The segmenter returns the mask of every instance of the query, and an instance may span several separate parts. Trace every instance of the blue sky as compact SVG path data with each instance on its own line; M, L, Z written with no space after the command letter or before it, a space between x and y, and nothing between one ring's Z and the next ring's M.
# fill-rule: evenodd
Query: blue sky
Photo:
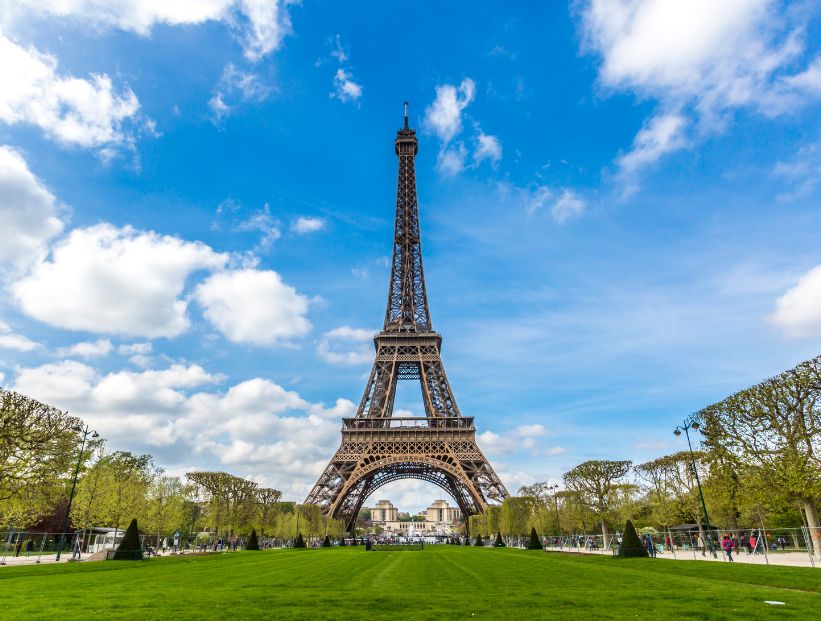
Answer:
M480 443L511 491L536 480L554 479L586 458L627 458L639 461L682 448L670 431L687 413L818 353L821 336L821 210L821 46L819 12L812 4L753 0L681 3L663 0L521 4L269 2L238 0L178 2L0 1L0 382L83 416L109 440L109 448L151 452L171 473L197 468L222 469L279 487L300 501L339 443L339 418L355 410L371 363L371 336L381 325L386 297L396 177L393 141L406 99L420 139L417 173L427 284L434 328L444 336L443 358L462 412L476 417ZM378 491L404 509L417 510L442 493L410 480ZM397 407L421 415L418 389L401 385Z

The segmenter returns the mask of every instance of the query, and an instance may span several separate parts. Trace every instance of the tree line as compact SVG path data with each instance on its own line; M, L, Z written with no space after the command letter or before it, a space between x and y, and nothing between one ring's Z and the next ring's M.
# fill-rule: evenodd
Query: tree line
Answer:
M169 475L155 463L151 455L138 455L125 451L106 452L104 439L90 436L83 442L82 420L58 409L14 392L0 389L0 528L41 532L61 531L76 467L81 464L69 518L69 530L99 526L123 529L133 518L137 519L143 533L156 536L157 540L170 537L175 530L185 534L210 533L216 536L247 535L253 528L262 537L291 539L299 532L308 537L342 537L344 528L342 521L327 519L317 507L283 500L281 491L223 472L188 472L184 478Z
M697 445L692 453L682 450L638 465L628 460L591 460L578 465L562 475L563 486L542 482L521 487L519 495L470 520L471 533L523 536L533 527L545 534L601 532L606 546L612 529L622 527L627 520L662 531L677 524L695 524L703 537L705 527L696 474L699 478L712 527L735 531L762 527L808 528L816 556L821 554L821 526L817 509L821 499L821 357L817 357L695 412L689 421L697 423Z

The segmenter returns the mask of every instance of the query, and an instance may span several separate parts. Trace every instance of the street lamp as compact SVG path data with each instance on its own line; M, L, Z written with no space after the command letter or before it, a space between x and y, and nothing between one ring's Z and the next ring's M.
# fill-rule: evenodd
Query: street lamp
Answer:
M548 487L552 492L554 503L556 515L557 530L557 534L561 537L561 531L559 515L558 504L557 491L560 486L556 483Z
M677 426L674 431L674 435L679 436L684 432L688 442L689 451L691 459L691 469L696 480L702 507L704 520L707 531L707 543L713 556L716 557L716 554L710 534L711 528L705 501L695 461L689 434L689 429L698 430L700 426L698 422L692 418L684 421L682 426Z
M59 543L56 556L56 561L60 560L62 550L64 545L66 532L68 525L70 511L76 488L77 480L83 457L83 453L87 437L91 435L92 438L98 438L99 434L95 431L90 429L87 424L84 430L79 424L71 429L82 434L82 441L74 476L73 482L67 507L63 524Z

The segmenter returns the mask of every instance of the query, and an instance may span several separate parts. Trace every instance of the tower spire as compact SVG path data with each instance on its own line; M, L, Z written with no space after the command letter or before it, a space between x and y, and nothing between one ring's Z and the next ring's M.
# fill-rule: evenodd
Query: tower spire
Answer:
M384 325L385 332L428 332L432 330L425 287L421 247L415 173L415 157L418 151L418 141L413 130L408 126L407 102L405 102L404 127L396 133L395 150L398 157L398 173L393 257L389 293Z

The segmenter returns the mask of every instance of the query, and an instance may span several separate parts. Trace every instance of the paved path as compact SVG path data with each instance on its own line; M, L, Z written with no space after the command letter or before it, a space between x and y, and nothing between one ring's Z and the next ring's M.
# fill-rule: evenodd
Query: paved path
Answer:
M733 554L734 562L746 564L809 567L814 566L807 552L769 552L766 556L762 554L749 554L745 551ZM702 556L700 551L677 549L674 554L670 551L657 554L657 559L678 560L698 560L716 562L728 562L725 554L716 552L717 557L713 558L709 552ZM584 554L612 555L611 550L590 550L566 547L564 548L552 547L545 551L550 552L558 552ZM815 567L821 568L821 561L814 559Z

